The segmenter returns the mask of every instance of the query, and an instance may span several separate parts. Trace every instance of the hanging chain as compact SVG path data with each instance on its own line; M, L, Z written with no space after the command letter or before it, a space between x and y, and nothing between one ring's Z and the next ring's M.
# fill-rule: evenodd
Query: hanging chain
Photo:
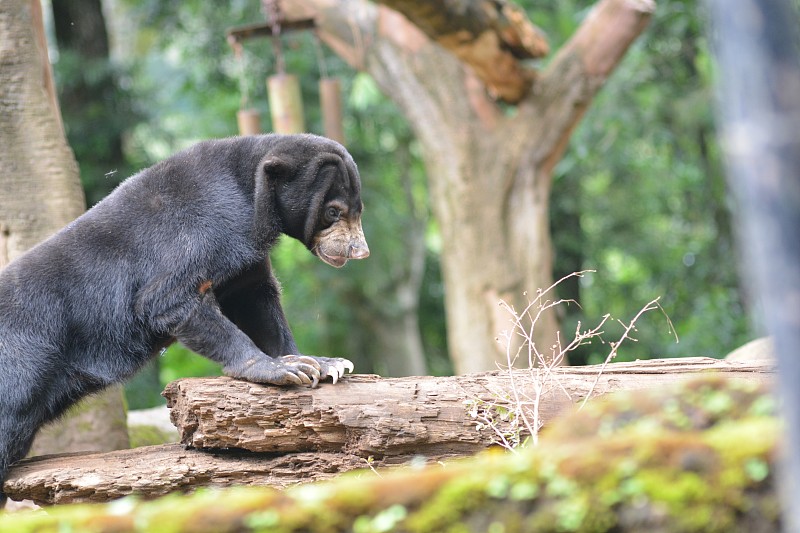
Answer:
M239 87L241 98L240 109L244 110L249 108L249 85L246 80L247 69L246 68L246 60L244 48L241 42L235 37L229 34L228 38L228 42L233 50L239 71L238 74Z
M315 29L313 33L314 36L313 41L315 49L319 73L322 80L328 78L327 66L325 60L323 50L321 44L321 40L319 36L318 30Z
M283 14L280 5L279 0L262 0L262 8L269 24L270 23L273 43L273 48L276 59L276 70L278 74L285 74L285 64L282 51L282 45L280 36L281 30L281 24L283 20Z

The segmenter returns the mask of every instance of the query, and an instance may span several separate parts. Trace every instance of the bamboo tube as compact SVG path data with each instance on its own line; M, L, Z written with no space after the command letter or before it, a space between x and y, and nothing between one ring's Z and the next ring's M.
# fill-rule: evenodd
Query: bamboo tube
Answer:
M321 78L319 82L320 98L323 122L323 130L325 136L342 144L345 144L343 128L343 114L341 98L341 89L339 80L335 78Z
M244 136L249 135L256 135L261 133L260 114L258 110L250 108L251 109L242 109L237 112L237 122L240 135Z
M287 74L278 74L267 78L267 85L273 132L287 134L301 133L305 132L303 112L299 81L295 75Z

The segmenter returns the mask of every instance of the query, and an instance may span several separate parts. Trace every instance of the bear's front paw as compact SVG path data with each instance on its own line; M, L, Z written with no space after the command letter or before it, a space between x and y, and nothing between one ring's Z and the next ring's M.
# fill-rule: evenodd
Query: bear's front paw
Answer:
M241 367L227 367L223 369L225 374L231 377L240 378L252 382L279 385L307 385L316 386L322 374L322 368L319 362L312 357L293 355L288 355L275 359L266 357L262 359L253 359L248 361Z
M266 357L262 359L250 359L242 366L233 366L224 368L225 374L231 377L240 378L252 382L279 385L311 385L312 389L317 386L319 381L331 377L334 384L344 375L346 371L352 372L354 368L353 363L346 359L299 355L286 355L275 359Z

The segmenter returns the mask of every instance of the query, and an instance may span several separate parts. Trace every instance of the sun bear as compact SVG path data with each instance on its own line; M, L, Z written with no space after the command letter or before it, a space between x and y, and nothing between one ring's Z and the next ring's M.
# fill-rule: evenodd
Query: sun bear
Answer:
M361 224L362 206L360 176L352 157L339 143L313 135L276 135L270 134L201 142L125 180L111 194L65 228L0 270L0 492L10 464L25 456L38 429L81 398L128 377L175 340L221 365L226 375L258 383L313 386L330 376L334 382L353 366L347 359L304 356L299 351L280 305L280 288L270 268L269 251L282 233L300 241L321 260L335 267L370 255Z

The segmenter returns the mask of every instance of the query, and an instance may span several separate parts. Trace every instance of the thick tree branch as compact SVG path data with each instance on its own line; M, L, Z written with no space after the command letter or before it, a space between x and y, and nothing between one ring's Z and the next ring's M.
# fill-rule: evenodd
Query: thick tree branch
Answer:
M543 32L529 21L524 11L518 6L508 1L470 0L435 0L424 2L416 0L376 0L380 3L401 13L432 39L453 53L462 61L470 66L494 96L510 103L518 103L529 91L534 73L522 65L519 60L540 58L548 54L549 48Z
M572 53L579 56L585 69L586 75L601 82L605 80L617 66L631 44L646 28L655 9L655 2L651 0L601 0L592 10L576 32L560 51L559 55ZM557 69L558 58L553 66Z
M188 450L180 444L166 444L111 452L49 455L25 460L16 465L4 485L7 494L14 500L28 499L43 505L64 503L101 502L136 494L142 497L153 498L177 491L190 491L203 486L220 487L247 484L285 488L299 483L330 479L341 473L361 468L385 466L382 461L369 462L364 458L348 454L319 452L286 454L278 456L237 452L208 453L196 450Z

